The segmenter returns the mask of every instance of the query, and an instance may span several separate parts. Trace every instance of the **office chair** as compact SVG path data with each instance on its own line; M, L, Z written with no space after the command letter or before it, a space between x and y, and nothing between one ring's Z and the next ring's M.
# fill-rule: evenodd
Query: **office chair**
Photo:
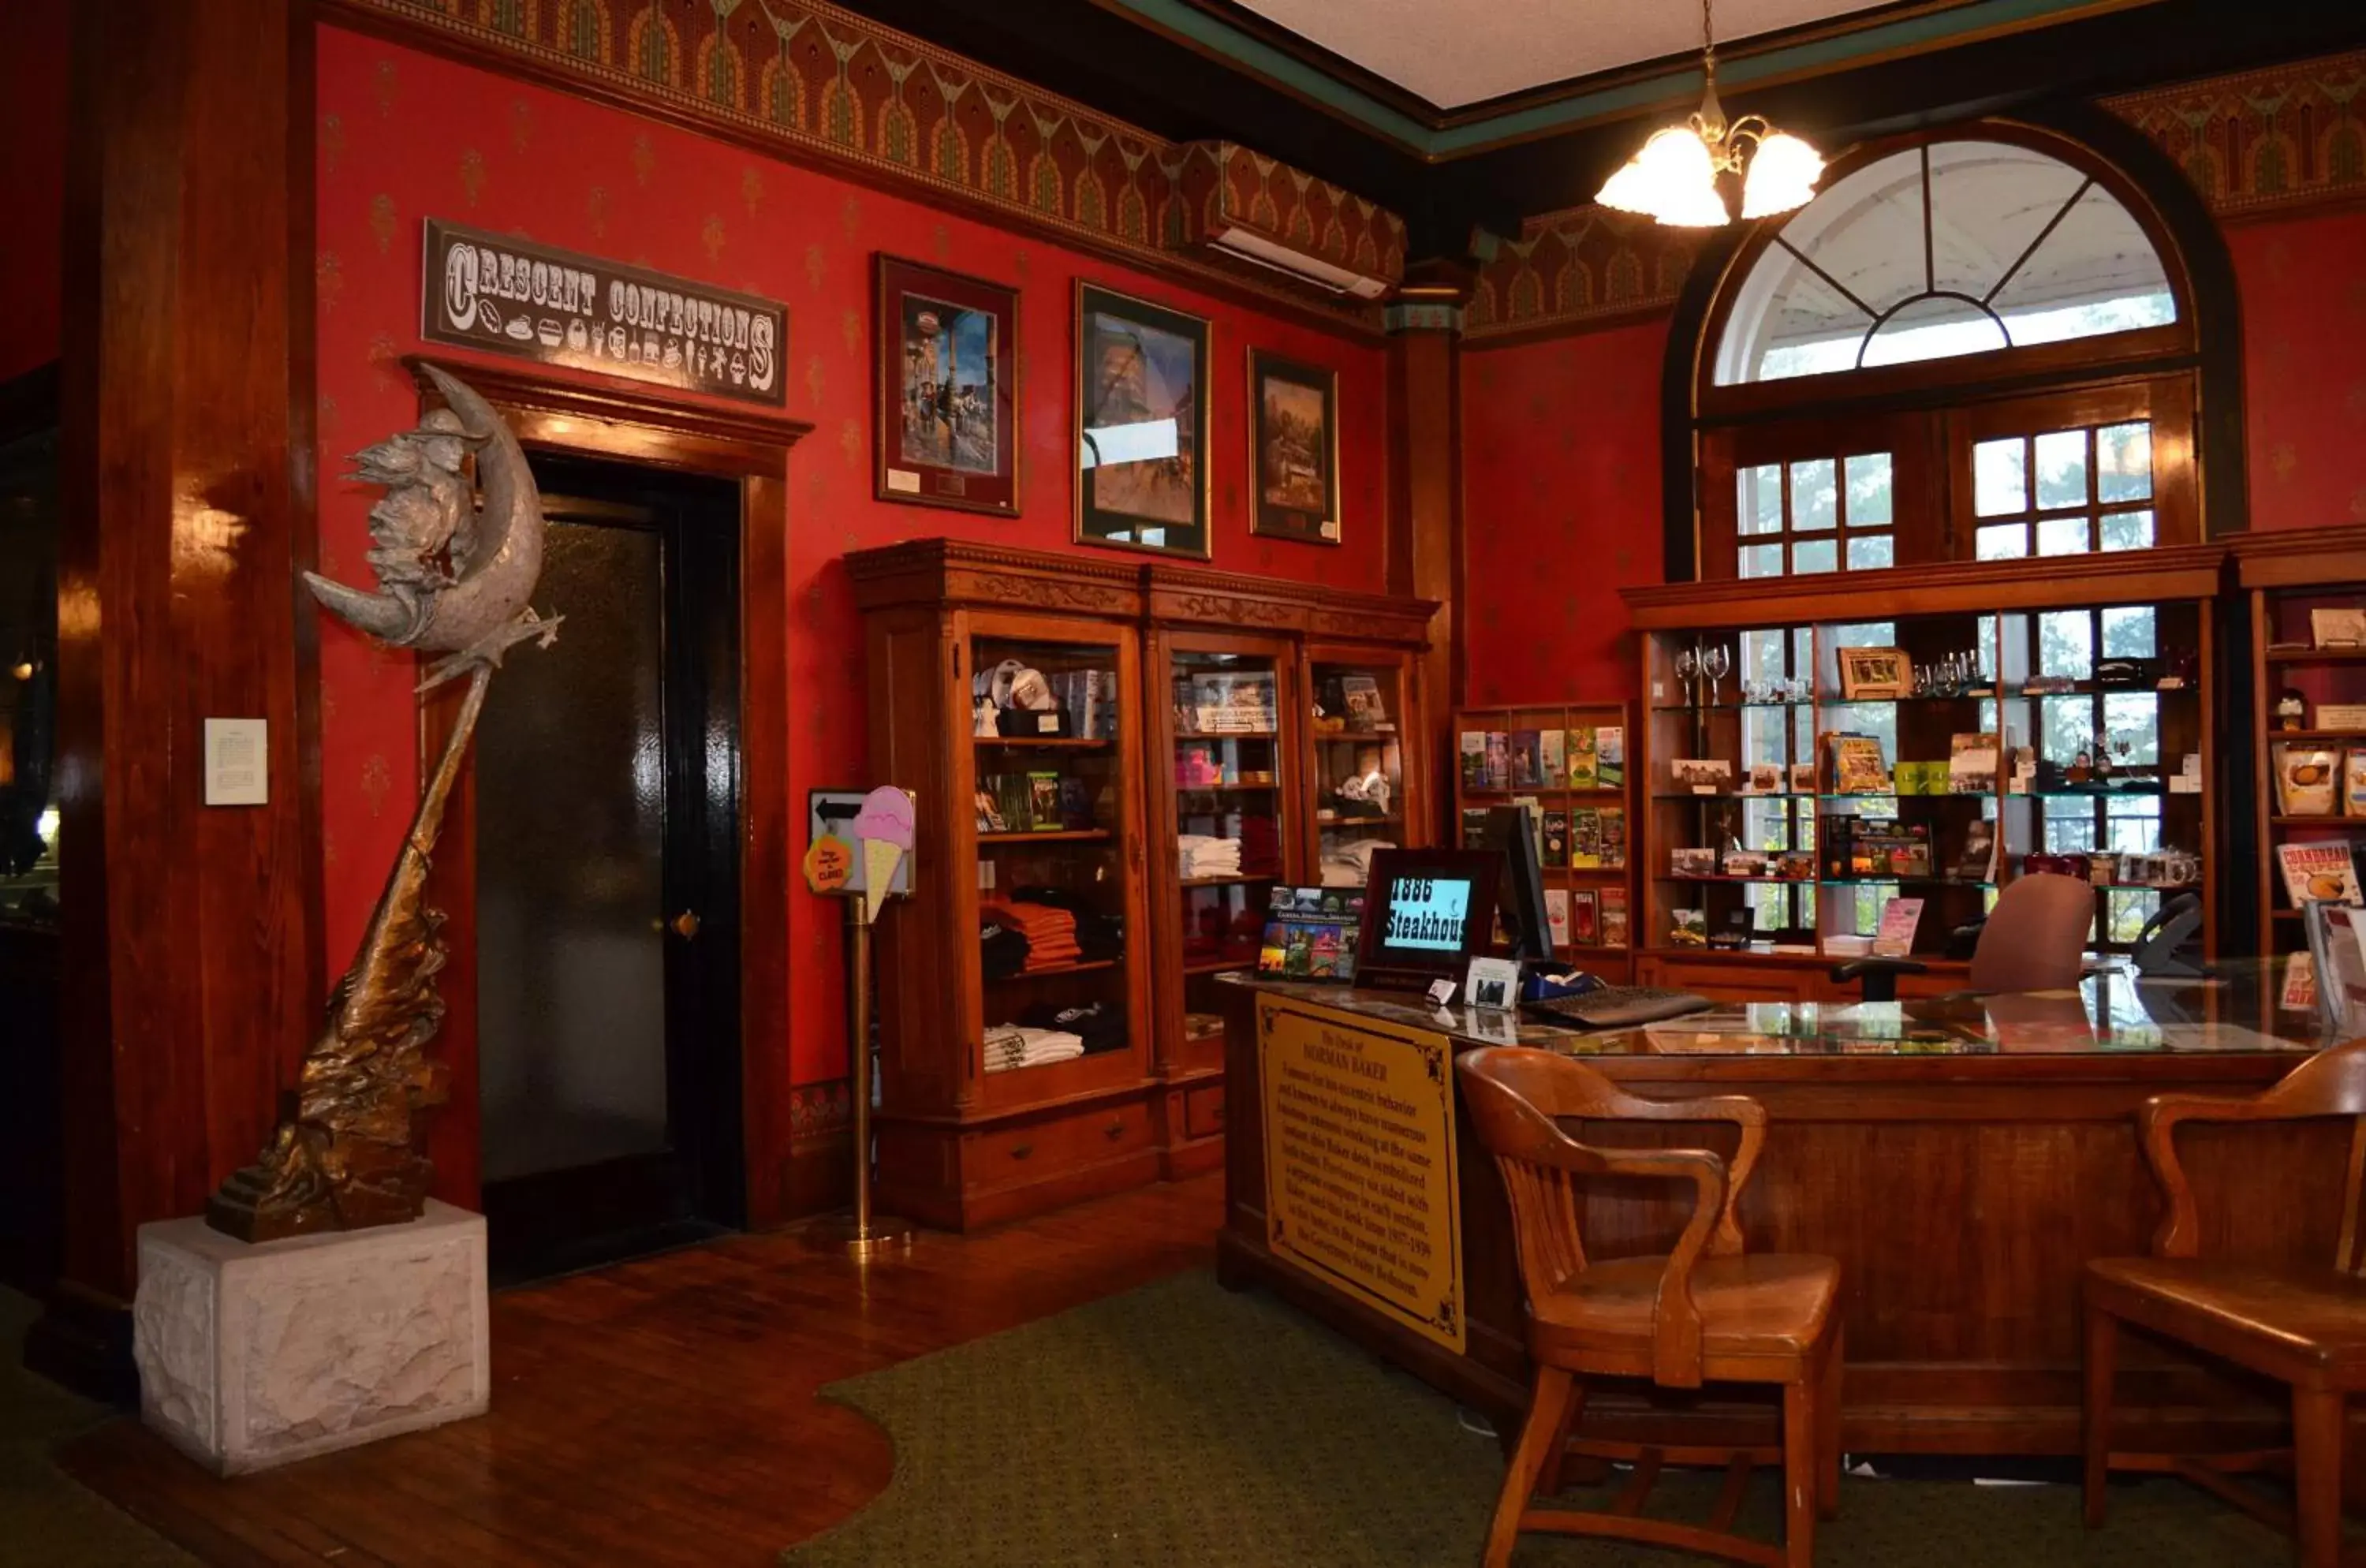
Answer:
M2091 886L2084 880L2056 874L2043 873L2021 877L2006 886L1979 930L1964 995L2075 988L2081 978L2086 941L2096 913ZM1927 972L1928 964L1910 958L1867 956L1834 964L1829 973L1835 983L1861 982L1864 1001L1895 1001L1898 976Z

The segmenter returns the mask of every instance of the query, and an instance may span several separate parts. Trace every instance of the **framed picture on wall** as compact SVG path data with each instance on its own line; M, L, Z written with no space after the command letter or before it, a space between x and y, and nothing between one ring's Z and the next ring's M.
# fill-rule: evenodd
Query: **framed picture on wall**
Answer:
M878 356L874 493L879 499L1019 516L1018 293L1015 288L882 254L876 256L874 341Z
M1203 558L1211 555L1206 444L1210 422L1207 375L1211 329L1208 321L1079 281L1076 299L1077 434L1075 538L1086 542Z
M1307 366L1254 348L1250 352L1249 427L1254 486L1251 532L1261 536L1333 544L1341 542L1339 491L1336 372Z

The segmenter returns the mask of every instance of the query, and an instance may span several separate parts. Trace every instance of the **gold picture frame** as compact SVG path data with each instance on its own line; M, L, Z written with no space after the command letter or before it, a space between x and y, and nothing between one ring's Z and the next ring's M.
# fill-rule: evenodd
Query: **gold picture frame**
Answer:
M1855 647L1836 649L1842 702L1872 702L1898 700L1910 693L1913 671L1908 654L1902 649Z
M1342 544L1338 395L1338 373L1254 347L1248 351L1248 413L1251 533L1257 536L1326 545Z
M1078 543L1203 559L1213 557L1210 473L1211 321L1206 319L1078 279L1076 284L1074 344L1076 391L1072 539Z

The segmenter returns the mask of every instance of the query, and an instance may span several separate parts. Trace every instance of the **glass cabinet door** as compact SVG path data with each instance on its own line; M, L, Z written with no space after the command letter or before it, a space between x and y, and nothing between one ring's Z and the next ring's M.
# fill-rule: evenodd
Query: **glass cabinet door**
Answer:
M1256 968L1273 885L1284 878L1288 865L1287 791L1280 724L1281 674L1276 660L1267 655L1177 649L1171 654L1175 794L1186 1043L1221 1036L1222 1003L1212 977L1222 971Z
M1038 1072L1069 1061L1122 1055L1131 1043L1125 825L1126 780L1121 713L1127 661L1118 646L982 636L972 639L973 780L986 1075L990 1085L1005 1074Z
M1332 661L1318 660L1310 664L1313 695L1311 776L1317 881L1325 886L1364 887L1373 851L1406 842L1406 763L1402 728L1408 720L1403 666L1384 660Z

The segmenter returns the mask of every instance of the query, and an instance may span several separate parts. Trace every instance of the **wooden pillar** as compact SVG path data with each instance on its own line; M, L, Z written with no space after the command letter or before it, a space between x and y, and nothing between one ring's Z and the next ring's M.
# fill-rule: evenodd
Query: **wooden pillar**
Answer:
M1436 601L1424 676L1432 728L1422 751L1434 764L1426 797L1438 802L1455 798L1446 771L1455 766L1450 712L1466 699L1462 626L1464 557L1461 515L1459 341L1471 280L1467 269L1453 262L1416 263L1385 313L1389 331L1390 527L1387 591ZM1432 820L1430 842L1450 842L1453 823Z
M115 0L76 7L68 183L62 408L60 702L66 1244L62 1281L27 1351L47 1371L121 1393L138 1225L197 1212L218 1181L254 1157L276 1121L277 1097L322 1012L312 616L298 614L296 572L313 547L312 31L304 0ZM268 805L205 806L202 731L207 716L266 720Z

